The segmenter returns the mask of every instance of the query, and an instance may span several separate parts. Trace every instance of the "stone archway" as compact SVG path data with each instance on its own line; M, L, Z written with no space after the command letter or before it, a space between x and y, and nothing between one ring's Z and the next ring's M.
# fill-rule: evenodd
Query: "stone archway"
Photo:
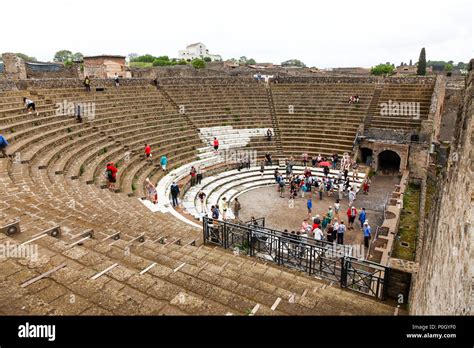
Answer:
M373 160L373 151L371 148L367 147L362 147L360 148L359 157L362 163L369 166L372 164Z
M378 154L378 160L377 162L378 166L378 170L382 171L383 172L396 173L400 172L401 157L400 156L397 152L390 150L384 150Z

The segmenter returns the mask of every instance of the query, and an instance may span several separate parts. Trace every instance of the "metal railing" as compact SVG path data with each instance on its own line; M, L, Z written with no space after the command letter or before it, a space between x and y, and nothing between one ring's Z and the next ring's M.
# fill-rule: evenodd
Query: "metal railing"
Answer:
M284 266L299 270L313 276L320 277L337 283L342 287L381 299L385 299L385 286L389 268L376 263L352 257L352 248L349 246L332 243L294 235L251 224L236 224L224 221L219 221L204 217L203 224L204 243L217 245L226 249L232 249L235 254L242 254L263 259Z

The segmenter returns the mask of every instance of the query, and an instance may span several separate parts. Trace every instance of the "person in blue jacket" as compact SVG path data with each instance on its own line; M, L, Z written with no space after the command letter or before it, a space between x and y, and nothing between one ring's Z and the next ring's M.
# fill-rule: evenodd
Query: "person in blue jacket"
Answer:
M3 135L0 135L0 152L2 153L3 157L8 157L6 150L6 149L9 144L7 140L5 139Z
M164 172L165 171L167 170L166 168L168 163L168 159L167 159L166 155L163 155L160 160L160 164Z
M359 220L361 224L361 228L365 227L364 226L364 222L366 221L366 212L365 208L362 208L362 210L359 215Z

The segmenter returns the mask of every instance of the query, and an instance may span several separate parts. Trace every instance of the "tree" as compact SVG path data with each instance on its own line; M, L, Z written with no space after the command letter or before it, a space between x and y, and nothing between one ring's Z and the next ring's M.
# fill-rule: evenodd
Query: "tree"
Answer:
M256 63L255 59L251 58L247 60L246 65L255 65Z
M177 64L178 65L187 65L187 61L184 59L182 59L178 61Z
M84 56L82 53L78 52L77 52L73 54L72 59L74 61L82 61Z
M384 75L388 75L392 74L394 70L394 66L391 64L379 64L376 66L371 68L371 72L372 74L377 76Z
M169 66L174 64L171 61L163 59L163 57L159 57L153 61L153 66Z
M201 69L206 67L206 62L204 60L200 59L194 59L192 62L192 66L196 69Z
M452 72L453 68L453 64L448 62L449 63L445 64L444 69L444 71L448 72Z
M297 59L292 59L283 62L280 64L284 67L299 67L303 68L307 66L301 61Z
M15 53L16 56L26 61L37 61L37 59L35 57L31 57L25 54L21 53Z
M210 62L213 60L209 57L204 57L203 61L204 60L206 62Z
M422 48L420 53L417 70L417 75L421 75L422 76L426 75L426 65L427 67L426 60L426 55L425 48Z
M71 51L67 50L62 50L55 53L54 60L56 62L64 62L72 60L73 56L73 54Z

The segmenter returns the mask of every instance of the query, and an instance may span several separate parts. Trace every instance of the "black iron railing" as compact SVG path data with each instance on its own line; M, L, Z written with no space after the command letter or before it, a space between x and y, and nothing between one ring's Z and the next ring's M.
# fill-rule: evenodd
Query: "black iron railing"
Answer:
M273 262L280 265L300 270L313 276L317 276L338 283L341 287L356 291L382 299L385 298L385 286L389 268L376 263L352 257L352 247L288 234L253 224L235 224L230 222L214 220L204 216L203 225L204 243L217 245L227 249L231 249L237 254L244 254Z

